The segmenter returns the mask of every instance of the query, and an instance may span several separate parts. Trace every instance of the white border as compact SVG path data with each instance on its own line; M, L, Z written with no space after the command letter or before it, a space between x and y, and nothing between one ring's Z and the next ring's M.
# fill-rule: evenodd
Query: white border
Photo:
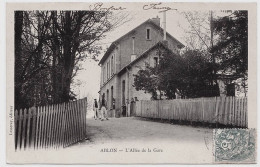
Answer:
M5 3L8 2L53 2L53 0L25 0L21 1L17 0L5 0L0 2L0 13L1 11L0 18L1 16L0 23L0 30L1 28L0 35L0 45L1 49L0 50L1 54L0 59L0 66L1 88L0 93L1 91L0 105L1 109L0 110L0 133L1 131L0 140L0 166L10 166L5 163L6 159L5 152L6 135L5 137L6 127L6 62L6 56L5 58L6 52L6 42L5 44L6 38L5 28L6 26L6 12ZM199 0L201 1L195 0L176 0L173 2L257 2L257 0L252 1L240 0ZM74 2L76 1L70 0L55 0L55 2ZM257 86L259 82L259 67L257 67ZM134 0L130 2L144 2L144 1L148 2L155 1L155 0L148 0L138 1ZM259 14L257 14L257 27L259 27L259 23L260 19ZM257 101L257 107L259 110L260 101L258 98ZM88 2L90 1L83 0L79 0L76 2ZM118 1L119 0L113 0L113 2L122 2L122 0ZM257 130L258 128L257 132L259 135L259 125L258 123ZM257 64L259 64L260 62L259 58L257 58ZM257 55L259 55L259 48L257 48ZM260 92L257 88L257 94L258 96ZM24 165L27 166L39 166L37 165ZM258 113L257 118L258 121L260 117ZM257 37L259 37L259 32L257 32ZM259 155L259 154L257 156L259 161L260 156ZM50 166L57 166L55 165L47 165ZM195 165L198 166L205 166L203 165ZM257 6L257 11L259 8L259 6ZM14 166L19 166L17 165L11 165ZM61 166L66 166L64 165L58 165ZM220 165L223 166L228 166L226 165ZM248 166L246 165L240 165L243 166ZM97 0L91 0L93 1L91 2L95 1ZM73 165L68 165L71 166L75 166ZM168 165L163 165L166 166L170 166ZM184 165L182 166L186 166L188 165ZM255 166L257 165L253 165L251 166ZM257 41L259 41L258 38ZM259 152L259 147L258 150Z

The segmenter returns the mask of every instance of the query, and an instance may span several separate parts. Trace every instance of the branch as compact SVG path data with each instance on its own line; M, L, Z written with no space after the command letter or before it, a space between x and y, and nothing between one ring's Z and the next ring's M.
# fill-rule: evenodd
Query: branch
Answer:
M207 48L208 50L209 48L209 47L200 35L198 31L196 29L192 24L188 16L185 12L182 13L184 13L186 18L191 26L195 31L198 36L203 42Z

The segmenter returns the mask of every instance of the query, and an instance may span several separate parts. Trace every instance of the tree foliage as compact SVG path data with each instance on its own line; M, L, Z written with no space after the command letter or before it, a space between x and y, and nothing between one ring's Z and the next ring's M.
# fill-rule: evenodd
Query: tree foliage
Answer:
M95 42L100 40L105 37L105 33L122 24L127 18L127 14L123 13L116 16L109 10L105 10L103 11L16 11L15 16L15 104L17 109L27 107L34 105L44 105L54 103L66 102L74 98L75 94L71 90L71 85L74 76L76 76L78 69L80 71L79 62L87 58L96 59L102 48L95 45Z
M211 48L211 52L216 55L216 62L220 65L218 69L224 72L222 73L229 72L235 75L243 75L243 76L247 75L248 67L248 11L234 11L233 13L227 16L215 19L213 23L215 36L218 36L218 42Z
M182 99L183 98L190 98L210 96L215 96L219 95L218 87L212 83L212 68L211 64L200 51L189 50L182 55L183 56L173 54L171 51L167 51L158 47L157 52L160 58L160 63L156 66L149 66L149 64L146 65L145 69L141 69L135 76L134 85L137 90L143 90L151 94L154 99L161 99L162 95L169 99L176 99L176 93L180 95Z
M183 71L184 75L183 82L183 89L185 97L191 98L202 97L208 97L219 96L219 90L218 85L213 82L214 81L216 76L212 73L213 69L213 67L212 63L208 57L204 55L204 52L201 52L197 50L187 50L182 56L185 65L185 70Z

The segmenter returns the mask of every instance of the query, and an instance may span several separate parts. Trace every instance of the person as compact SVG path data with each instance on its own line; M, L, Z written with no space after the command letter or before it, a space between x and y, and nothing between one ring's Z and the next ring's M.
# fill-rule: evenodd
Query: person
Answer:
M97 120L98 116L98 104L96 99L94 99L93 109L94 113L94 119Z
M98 104L98 116L100 120L102 116L101 111L101 102L99 97Z
M134 98L131 98L130 109L130 115L128 116L133 116L134 112L134 102L135 104Z
M108 120L107 107L107 103L105 99L103 98L102 97L101 104L101 118L102 116L101 121L103 121L104 119Z

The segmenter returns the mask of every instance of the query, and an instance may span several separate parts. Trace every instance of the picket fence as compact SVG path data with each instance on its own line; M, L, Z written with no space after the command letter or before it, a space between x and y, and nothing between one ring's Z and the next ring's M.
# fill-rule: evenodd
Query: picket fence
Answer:
M27 109L17 111L16 109L14 114L15 120L15 149L18 150L34 148L34 149L45 148L53 148L66 147L72 144L84 139L86 135L86 122L87 102L87 98L83 99L66 103L52 105L46 106L34 107Z
M241 127L248 127L247 104L247 98L225 97L214 97L212 98L185 99L168 100L146 101L137 101L136 106L136 116L148 118L155 118L172 120L183 121L197 122L218 124L234 126Z

